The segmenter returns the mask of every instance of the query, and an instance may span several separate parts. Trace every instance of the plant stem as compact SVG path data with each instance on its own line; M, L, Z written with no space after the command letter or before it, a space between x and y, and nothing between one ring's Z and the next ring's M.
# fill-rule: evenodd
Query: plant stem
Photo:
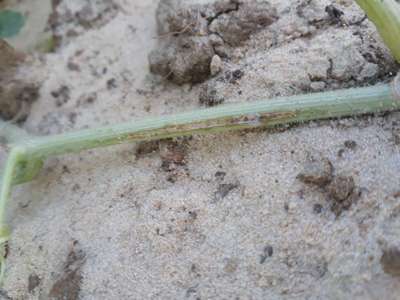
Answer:
M396 59L400 64L400 5L399 1L395 0L356 0L360 7L365 11L369 18L376 26L386 45L387 45Z
M210 133L222 131L260 127L272 127L278 125L290 123L297 123L305 121L395 110L400 108L400 102L393 99L391 86L387 85L378 86L296 96L256 102L226 105L169 116L153 118L100 128L86 130L46 137L39 137L29 141L26 145L19 144L27 148L27 152L31 158L43 159L50 155L56 155L80 151L86 149L101 147L135 141L151 140L203 133Z

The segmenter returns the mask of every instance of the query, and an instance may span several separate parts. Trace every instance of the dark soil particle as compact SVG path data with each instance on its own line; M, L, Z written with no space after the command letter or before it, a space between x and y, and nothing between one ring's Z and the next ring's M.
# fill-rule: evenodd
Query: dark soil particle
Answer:
M40 285L41 281L40 277L39 276L35 274L31 274L28 279L28 292L30 293L34 292L35 289Z
M226 172L221 171L217 171L215 174L215 178L220 181L223 181L226 175Z
M239 187L239 185L237 184L220 184L217 189L217 190L214 195L214 202L217 202L224 199L230 192Z
M315 204L313 207L313 212L316 214L320 214L323 210L323 206L320 204Z
M70 90L68 86L64 85L63 85L58 89L56 90L51 92L52 98L53 96L56 100L56 105L59 107L67 103L70 99Z
M349 141L345 141L344 144L345 147L351 150L355 150L357 148L357 144L356 142L352 140L347 140Z
M326 5L325 11L328 15L333 23L342 23L342 17L344 14L344 12L340 10L333 5L328 5L327 7Z
M384 250L382 256L380 260L381 265L385 273L393 276L400 277L400 249L398 248L393 247L388 249Z
M109 90L114 89L118 87L117 84L116 79L114 78L110 79L107 82L107 89Z
M264 264L266 260L270 257L272 257L274 251L272 246L269 245L264 248L263 253L260 257L260 264Z
M70 60L67 64L67 68L71 71L80 72L81 70L79 65L71 61Z

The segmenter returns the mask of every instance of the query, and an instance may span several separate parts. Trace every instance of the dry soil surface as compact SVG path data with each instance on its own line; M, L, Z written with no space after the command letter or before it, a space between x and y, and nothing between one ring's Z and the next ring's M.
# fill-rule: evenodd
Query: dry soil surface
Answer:
M126 145L49 159L40 175L34 182L15 188L10 202L9 219L12 231L5 282L1 295L6 299L400 299L400 279L390 269L400 254L393 250L381 260L383 252L400 246L400 114L393 114L308 123L272 131L258 131L194 137L148 145ZM271 24L253 31L242 43L215 48L222 61L214 61L213 77L196 84L178 81L178 85L150 72L148 54L164 46L156 20L157 0L69 1L60 0L51 24L59 40L57 52L41 56L31 75L43 79L39 99L34 105L24 127L34 134L51 134L184 111L221 102L241 102L303 93L369 85L388 81L398 69L373 27L353 1L271 0L277 17Z

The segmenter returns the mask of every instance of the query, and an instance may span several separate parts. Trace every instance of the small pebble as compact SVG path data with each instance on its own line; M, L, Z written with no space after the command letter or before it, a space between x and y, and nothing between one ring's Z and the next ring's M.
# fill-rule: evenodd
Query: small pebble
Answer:
M218 74L222 71L223 64L222 60L219 55L214 55L212 58L210 65L210 72L212 76L216 76Z

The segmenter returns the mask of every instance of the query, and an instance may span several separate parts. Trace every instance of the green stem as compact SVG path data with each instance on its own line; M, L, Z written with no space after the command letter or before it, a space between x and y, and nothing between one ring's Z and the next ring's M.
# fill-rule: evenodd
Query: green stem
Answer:
M228 105L205 109L169 116L153 118L100 128L86 130L46 137L39 137L30 141L25 146L31 158L43 159L50 155L57 155L110 145L136 141L160 139L202 133L210 133L222 131L260 127L271 127L282 124L295 123L311 120L322 119L400 109L400 102L393 99L391 86L387 85L304 95L247 103Z
M356 0L360 7L365 11L369 18L376 26L386 45L387 45L398 62L400 62L400 4L398 0Z

